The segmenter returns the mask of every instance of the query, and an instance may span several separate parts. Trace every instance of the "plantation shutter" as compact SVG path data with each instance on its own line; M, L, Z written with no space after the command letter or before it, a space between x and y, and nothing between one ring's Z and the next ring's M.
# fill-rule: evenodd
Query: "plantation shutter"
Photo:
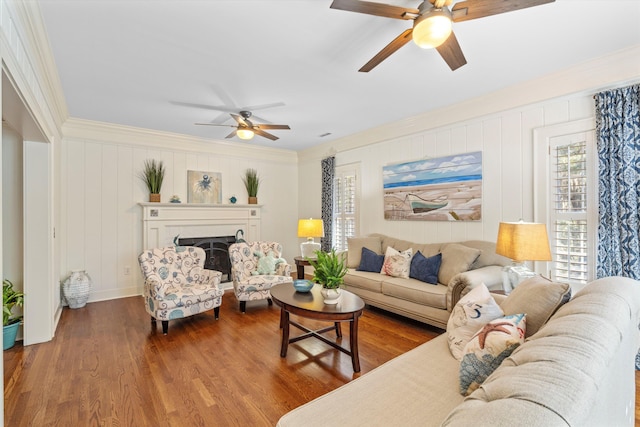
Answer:
M552 257L551 277L555 280L571 283L586 284L591 277L593 260L590 254L590 249L595 244L593 234L589 229L589 199L592 191L589 178L589 163L591 155L588 151L593 149L593 144L589 144L591 134L582 133L552 140L550 144L551 170L550 190L551 198L550 220L551 230L550 234Z
M334 248L338 251L343 251L347 249L347 239L356 236L358 228L357 219L358 176L358 170L356 166L351 165L337 167L334 180L334 189L333 236L332 234Z

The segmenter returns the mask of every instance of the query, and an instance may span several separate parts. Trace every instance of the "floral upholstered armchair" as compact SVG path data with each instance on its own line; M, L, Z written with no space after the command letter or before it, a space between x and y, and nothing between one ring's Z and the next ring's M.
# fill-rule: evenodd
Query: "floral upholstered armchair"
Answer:
M281 259L282 247L278 242L243 242L230 245L229 253L234 290L236 296L240 304L241 313L246 313L246 302L256 300L267 300L269 305L272 305L270 290L272 286L283 283L292 283L291 266ZM258 274L261 258L270 256L276 259L272 269L262 270L265 274Z
M144 286L144 298L146 311L151 315L152 324L156 324L156 319L161 320L164 335L168 333L168 321L186 317L213 309L217 321L224 291L220 286L222 272L204 269L205 253L203 249L198 247L172 246L168 247L145 250L138 258L141 270L145 279Z

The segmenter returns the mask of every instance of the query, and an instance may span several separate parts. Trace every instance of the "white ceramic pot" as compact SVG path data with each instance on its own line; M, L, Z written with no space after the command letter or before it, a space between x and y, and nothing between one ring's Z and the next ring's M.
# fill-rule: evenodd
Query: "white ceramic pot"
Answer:
M323 295L325 304L329 304L333 305L338 303L340 297L340 293L341 289L340 288L334 289L328 289L323 287L321 290L321 294Z
M73 270L67 279L64 281L62 286L63 294L70 308L80 308L85 306L88 300L92 283L91 278L85 270Z

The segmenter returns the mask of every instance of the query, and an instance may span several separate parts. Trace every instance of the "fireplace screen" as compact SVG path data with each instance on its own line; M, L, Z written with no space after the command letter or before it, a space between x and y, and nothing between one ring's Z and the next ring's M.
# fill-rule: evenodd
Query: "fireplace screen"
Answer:
M231 267L229 257L228 249L231 244L235 243L236 239L235 236L216 236L213 237L179 238L178 245L183 246L195 246L204 249L206 257L204 266L207 269L219 271L222 273L222 282L227 282L231 281Z

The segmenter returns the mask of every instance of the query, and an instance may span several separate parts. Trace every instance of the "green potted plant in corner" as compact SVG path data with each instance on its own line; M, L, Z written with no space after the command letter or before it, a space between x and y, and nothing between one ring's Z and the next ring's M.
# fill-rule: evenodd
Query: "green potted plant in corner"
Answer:
M258 175L256 170L250 168L245 171L245 176L243 177L243 181L248 194L248 204L257 204L257 194L260 182L260 179Z
M18 329L23 316L13 316L12 312L14 307L23 307L24 299L24 294L15 290L12 282L5 278L3 281L3 350L6 350L14 346Z
M314 269L313 281L322 285L321 293L323 294L325 304L337 304L340 294L340 288L344 281L344 277L347 272L347 267L343 256L333 249L329 252L315 251L317 257L315 260L307 258L307 260Z
M160 202L161 200L160 191L162 186L165 173L165 168L162 161L157 161L154 159L146 159L143 170L139 177L144 181L150 194L149 197L149 202Z

